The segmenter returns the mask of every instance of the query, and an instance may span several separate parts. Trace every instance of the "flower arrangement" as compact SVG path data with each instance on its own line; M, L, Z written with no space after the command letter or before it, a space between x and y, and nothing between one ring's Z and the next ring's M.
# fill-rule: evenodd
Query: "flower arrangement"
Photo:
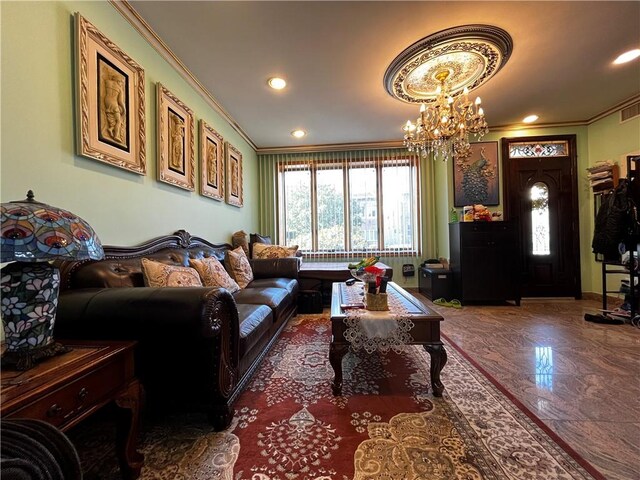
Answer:
M353 277L366 283L374 281L376 282L376 286L380 286L381 279L385 274L385 269L374 266L379 260L379 256L372 256L364 259L357 263L352 263L348 265L350 272Z

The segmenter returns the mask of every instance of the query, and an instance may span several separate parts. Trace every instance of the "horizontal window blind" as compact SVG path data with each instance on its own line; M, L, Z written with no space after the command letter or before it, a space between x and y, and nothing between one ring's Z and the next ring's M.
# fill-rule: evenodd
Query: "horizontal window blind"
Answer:
M419 256L420 238L419 157L402 149L335 152L318 152L260 155L261 171L271 169L275 188L274 225L280 243L298 246L307 258L324 260L378 254L389 256ZM265 180L270 176L262 175ZM264 191L270 191L265 185Z

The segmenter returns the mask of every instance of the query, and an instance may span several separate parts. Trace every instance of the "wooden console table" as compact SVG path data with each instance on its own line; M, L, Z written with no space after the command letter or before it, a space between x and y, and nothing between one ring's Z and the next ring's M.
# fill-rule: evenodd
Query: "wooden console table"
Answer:
M116 448L123 478L130 480L138 477L143 464L143 456L136 451L139 422L139 411L143 392L140 383L134 376L133 359L134 342L63 341L59 342L72 347L70 352L45 360L30 370L20 371L3 368L1 372L0 415L4 418L29 418L43 420L65 431L76 425L84 419L113 400L121 410L118 418Z

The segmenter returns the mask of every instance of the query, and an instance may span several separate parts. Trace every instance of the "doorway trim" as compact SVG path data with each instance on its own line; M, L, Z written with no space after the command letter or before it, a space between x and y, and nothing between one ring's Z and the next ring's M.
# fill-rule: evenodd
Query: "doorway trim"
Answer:
M509 144L514 143L524 142L533 143L541 143L562 140L568 143L569 150L568 155L570 163L571 201L572 233L572 257L575 278L574 287L574 299L582 299L580 251L580 229L578 199L577 150L577 143L575 133L565 135L539 135L519 137L501 137L501 150L503 202L504 218L510 219L514 207L511 203L509 189L512 180L509 165L511 158L509 154ZM520 247L521 260L525 257L524 249L526 244L521 238ZM521 261L521 265L524 267L525 262Z

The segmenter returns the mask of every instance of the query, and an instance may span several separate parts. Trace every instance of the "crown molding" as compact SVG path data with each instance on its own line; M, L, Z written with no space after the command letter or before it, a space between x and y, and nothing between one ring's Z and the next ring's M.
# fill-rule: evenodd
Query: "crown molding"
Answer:
M296 146L286 147L288 146L259 148L255 151L259 154L297 153L314 153L321 152L344 151L369 150L380 149L403 148L403 140L395 141L372 142L352 143L333 144L317 145Z
M135 10L127 0L108 0L111 4L147 41L183 78L212 108L226 120L229 124L253 149L257 151L256 145L246 133L224 108L222 107L212 95L198 80Z
M625 108L631 105L640 101L640 93L639 93L616 105L610 108L591 118L587 121L587 125L593 123L609 115Z
M528 123L530 124L521 123L506 125L489 125L490 132L515 131L526 130L550 128L584 126L588 125L588 121L569 121L567 122L545 123Z

